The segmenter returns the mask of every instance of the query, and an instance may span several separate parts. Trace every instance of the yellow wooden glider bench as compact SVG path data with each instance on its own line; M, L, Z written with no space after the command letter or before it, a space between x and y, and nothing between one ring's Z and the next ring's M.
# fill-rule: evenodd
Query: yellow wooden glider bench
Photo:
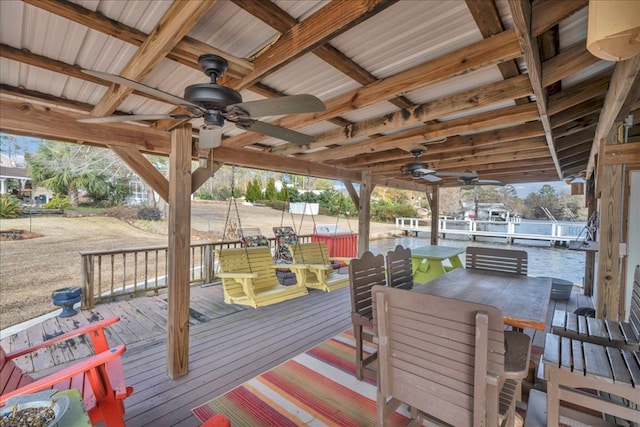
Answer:
M334 270L331 261L341 261L348 265L352 258L342 258L330 257L325 242L314 242L301 244L291 245L290 248L294 264L304 268L293 268L289 265L287 265L296 275L297 283L310 288L320 289L327 292L341 288L349 285L349 276L346 274L340 274Z
M276 269L283 267L273 263L270 247L259 246L229 249L221 249L219 255L220 271L217 275L222 281L225 303L247 305L255 308L280 302L308 294L304 284L299 283L289 286L284 286L279 283L276 274ZM288 268L296 268L296 265L287 265Z

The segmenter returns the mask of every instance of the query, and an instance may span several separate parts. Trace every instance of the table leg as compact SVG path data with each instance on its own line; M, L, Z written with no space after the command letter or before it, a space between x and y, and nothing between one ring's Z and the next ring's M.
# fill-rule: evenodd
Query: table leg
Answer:
M436 260L424 259L425 260L419 259L420 261L414 269L414 283L425 283L436 278L441 276L446 273L445 269L441 261ZM412 259L415 261L415 258Z
M459 256L455 254L455 256L448 258L449 262L451 263L451 267L444 267L447 272L457 268L464 268Z

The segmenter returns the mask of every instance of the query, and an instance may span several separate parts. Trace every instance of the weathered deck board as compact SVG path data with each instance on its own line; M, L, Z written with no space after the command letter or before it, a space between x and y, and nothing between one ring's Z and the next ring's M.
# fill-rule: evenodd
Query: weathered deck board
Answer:
M175 425L197 426L198 422L191 412L192 408L228 391L247 380L281 363L350 327L350 301L348 287L330 293L311 291L309 295L258 309L224 304L221 286L195 287L191 287L191 309L196 318L190 318L190 371L185 377L172 381L166 375L166 342L167 294L143 297L100 305L70 318L52 318L42 324L2 340L3 345L13 349L40 342L48 337L80 327L92 321L119 315L123 320L107 329L110 345L125 343L128 348L122 359L127 383L135 388L134 394L125 401L127 411L125 417L128 426ZM575 289L569 301L552 300L549 304L549 322L555 309L575 310L578 306L592 306L589 298L583 296L579 289ZM37 366L44 369L44 373L61 368L44 365L43 360L63 362L86 351L80 344L68 347L69 353L62 350L39 360ZM530 334L534 334L534 345L544 346L544 333L526 329ZM21 361L33 369L33 361Z

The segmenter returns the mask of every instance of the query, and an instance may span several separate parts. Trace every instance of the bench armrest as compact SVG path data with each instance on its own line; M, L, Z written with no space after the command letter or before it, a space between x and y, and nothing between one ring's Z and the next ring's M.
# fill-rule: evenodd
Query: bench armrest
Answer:
M90 357L82 361L24 386L1 396L0 397L0 406L4 406L9 398L16 396L33 393L50 388L63 381L71 378L77 375L97 368L105 365L110 361L119 357L125 352L126 348L123 344ZM100 375L95 376L100 378Z
M40 349L83 335L89 334L94 347L94 352L99 353L107 350L108 346L104 334L104 328L118 322L121 317L115 317L96 322L86 326L63 334L27 348L9 353L6 354L6 359L11 360L28 354Z
M242 279L247 279L259 277L257 273L241 272L228 272L226 273L217 273L216 276L220 278Z

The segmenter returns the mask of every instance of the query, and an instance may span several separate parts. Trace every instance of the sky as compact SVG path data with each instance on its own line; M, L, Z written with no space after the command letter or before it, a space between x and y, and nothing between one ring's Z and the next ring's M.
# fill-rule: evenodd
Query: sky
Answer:
M536 193L543 185L547 184L552 185L558 194L566 193L570 193L570 186L563 181L558 181L554 182L545 182L535 183L513 184L519 198L525 199L530 193ZM17 141L21 148L18 154L11 156L16 162L18 166L23 166L24 162L23 151L30 152L36 151L41 141L39 138L17 136ZM8 146L8 141L4 138L5 134L0 133L0 151L7 156Z

